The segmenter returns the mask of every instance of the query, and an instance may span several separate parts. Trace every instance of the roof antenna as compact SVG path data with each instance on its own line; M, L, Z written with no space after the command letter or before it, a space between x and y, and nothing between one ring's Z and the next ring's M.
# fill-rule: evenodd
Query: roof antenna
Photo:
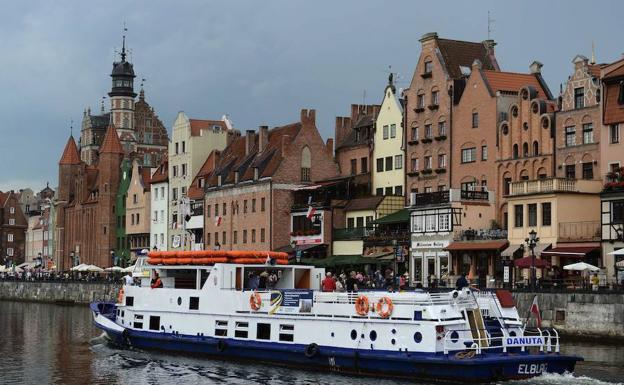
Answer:
M73 137L73 119L71 119L70 122L70 136Z
M592 64L592 65L596 63L595 54L595 44L593 40L592 43L592 51L590 64Z
M487 39L490 40L491 38L491 34L493 30L493 25L495 21L495 20L490 17L490 12L488 9L487 27Z
M364 88L363 93L363 105L366 105L366 91Z
M121 58L123 63L125 60L126 55L125 48L125 42L126 34L125 34L127 31L125 20L123 23L122 45Z

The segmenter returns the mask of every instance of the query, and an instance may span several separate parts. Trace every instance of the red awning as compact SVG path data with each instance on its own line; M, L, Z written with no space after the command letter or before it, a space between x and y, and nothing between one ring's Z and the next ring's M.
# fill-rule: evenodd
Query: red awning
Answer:
M516 267L523 268L531 268L533 265L533 259L530 255L526 257L514 260L514 264ZM536 269L537 268L543 268L550 267L550 263L543 259L537 258L536 257L534 261Z
M509 242L506 240L493 240L489 241L463 241L453 242L443 250L454 251L479 250L503 250L508 246Z
M563 258L570 258L581 259L586 257L586 255L599 249L595 246L571 246L569 247L556 247L547 251L541 252L541 256L557 256Z

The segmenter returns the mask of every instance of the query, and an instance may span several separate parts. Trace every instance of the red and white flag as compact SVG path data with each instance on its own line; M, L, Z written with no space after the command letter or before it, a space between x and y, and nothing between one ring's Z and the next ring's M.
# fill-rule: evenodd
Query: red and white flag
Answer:
M215 226L220 226L220 225L222 221L222 217L220 216L215 216Z
M307 219L312 219L316 211L316 208L312 207L314 206L310 206L309 205L308 210L306 215Z
M541 326L541 322L542 320L537 298L537 295L535 295L532 303L530 309L530 313L533 313L536 317L537 323L537 327L540 328Z

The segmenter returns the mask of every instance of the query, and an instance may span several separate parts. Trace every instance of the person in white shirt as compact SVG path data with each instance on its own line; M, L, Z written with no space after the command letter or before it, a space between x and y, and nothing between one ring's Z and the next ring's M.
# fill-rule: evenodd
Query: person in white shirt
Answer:
M131 274L129 273L123 277L124 280L124 284L130 286L134 284L134 280Z

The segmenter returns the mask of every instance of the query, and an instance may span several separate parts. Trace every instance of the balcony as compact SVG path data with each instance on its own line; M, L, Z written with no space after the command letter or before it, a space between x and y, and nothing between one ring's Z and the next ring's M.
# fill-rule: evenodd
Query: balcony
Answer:
M437 104L432 104L428 106L429 110L437 110L439 107L439 105Z
M424 79L427 78L431 78L432 76L432 72L430 71L426 72L421 73L420 77Z
M447 135L443 134L440 135L433 138L437 141L447 140L445 139L447 139Z
M408 245L411 241L411 234L409 229L392 230L381 230L377 229L377 230L372 231L365 237L364 242L365 246L378 246L391 245L395 241L400 245Z
M560 222L558 225L558 242L570 242L593 241L601 241L601 226L599 221L582 221L580 222Z
M435 171L438 174L446 173L446 167L438 167L440 168L436 168Z
M424 112L425 109L424 106L420 106L413 109L413 111L417 113Z
M418 206L437 205L462 201L479 201L490 202L490 194L494 193L491 191L451 189L449 190L437 191L426 193L410 193L410 204L413 206Z
M509 184L509 196L518 196L522 195L546 193L561 192L570 192L575 193L579 192L588 193L597 193L601 191L602 187L602 183L599 181L584 180L560 178L550 178L546 179L542 179L513 182Z
M407 173L408 176L413 177L420 175L420 172L417 170L412 170Z
M419 140L417 139L412 139L408 141L408 145L417 145L419 142Z
M359 227L355 227L353 228L349 228L333 229L332 236L333 234L333 241L361 240L373 232L373 228Z
M422 139L421 142L424 143L430 143L434 140L433 139L429 137L426 137Z

